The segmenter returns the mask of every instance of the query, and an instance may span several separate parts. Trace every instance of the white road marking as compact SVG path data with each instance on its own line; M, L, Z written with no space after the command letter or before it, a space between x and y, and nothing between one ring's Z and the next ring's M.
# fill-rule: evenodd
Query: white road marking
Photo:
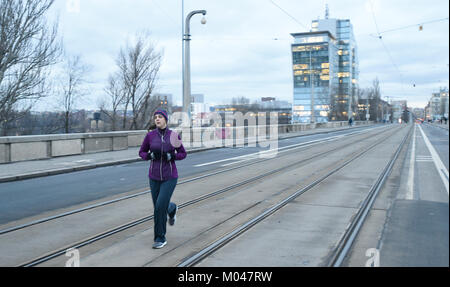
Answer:
M194 165L194 167L199 167L227 161L235 160L244 161L243 159L248 160L256 158L260 155L265 153L274 152L273 150L264 150L266 151L255 152L255 153L238 156L224 159L205 163L201 164ZM290 148L299 147L297 146L303 147L308 146L310 146L305 144L310 144L320 143L326 140L322 139L317 140L310 141L308 142L295 144L279 148L278 147L278 151L279 151ZM333 140L337 138L343 137L343 135L338 135L340 136L335 136L325 139L328 140Z
M416 156L416 162L433 162L433 160L432 156L426 156L420 155L422 156Z
M251 158L247 159L245 159L237 161L236 161L229 163L221 165L221 167L225 167L231 165L244 162L250 160Z
M438 154L430 142L420 125L419 126L419 127L426 145L433 159L433 161L443 182L446 189L447 194L449 194L449 182L448 177L449 179L449 173L445 166L442 162Z
M277 152L281 152L286 149L290 149L301 148L328 141L330 141L353 134L366 133L376 129L384 128L386 126L377 127L368 129L361 131L357 131L353 132L343 135L334 136L327 138L314 140L307 142L290 145L283 147L277 149L279 150L273 150L273 149L257 152L250 154L233 157L205 163L194 165L194 167L200 167L214 164L223 162L236 160L237 161L229 164L223 165L221 166L225 166L240 162L251 160L257 158L262 155L269 153Z
M413 200L414 198L414 177L415 159L416 139L416 130L417 126L418 125L414 124L414 130L412 147L411 154L409 170L408 183L408 191L406 195L406 199Z
M432 156L416 156L416 162L433 162L433 160Z

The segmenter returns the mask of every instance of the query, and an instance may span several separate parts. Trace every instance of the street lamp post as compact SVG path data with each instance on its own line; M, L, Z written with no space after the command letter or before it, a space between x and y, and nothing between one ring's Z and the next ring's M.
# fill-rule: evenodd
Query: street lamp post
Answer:
M189 13L186 18L185 25L185 30L183 39L184 43L184 55L183 78L183 112L187 113L189 120L189 124L191 119L191 102L190 67L190 25L190 20L194 14L201 14L206 15L206 10L196 10ZM206 21L204 17L201 22L201 23L205 25Z

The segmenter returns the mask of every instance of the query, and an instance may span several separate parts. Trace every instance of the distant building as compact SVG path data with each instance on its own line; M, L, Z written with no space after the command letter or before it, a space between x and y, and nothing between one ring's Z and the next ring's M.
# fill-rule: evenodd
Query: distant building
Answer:
M441 88L440 90L441 106L441 110L440 112L442 116L448 119L449 115L449 93L448 88Z
M428 120L439 120L444 117L448 119L449 113L449 97L448 88L444 87L446 88L440 88L439 92L433 93L427 105L426 114L427 121Z
M259 107L259 111L261 112L265 112L267 117L269 117L271 112L272 113L277 113L278 117L278 124L290 124L292 121L292 104L286 101L280 101L273 98L269 101L267 98L263 98L262 97L261 102L256 102Z
M425 109L423 108L414 108L412 111L414 116L418 119L423 119L421 120L425 119Z
M276 100L276 98L272 97L262 97L261 100L261 102L271 102Z
M431 110L430 103L429 101L424 109L424 120L429 121L431 121Z
M358 65L357 48L352 25L349 20L328 19L328 12L326 18L312 21L312 28L310 32L290 34L294 37L294 42L291 46L293 63L294 93L292 113L294 123L300 122L305 123L313 121L318 122L326 122L330 120L346 120L356 115L357 106L353 101L358 80Z
M237 112L241 112L244 116L246 115L251 118L255 117L266 117L266 123L256 123L259 124L270 124L270 113L277 113L278 117L278 124L290 124L292 117L292 104L286 101L279 101L274 98L261 98L261 101L259 101L254 104L234 105L230 104L226 105L219 105L211 107L210 111L218 113L222 118L225 118L225 115L232 115Z
M205 99L204 94L191 94L191 115L192 125L200 127L209 123L209 120L207 119L207 115L210 111L211 104L205 103Z
M191 103L204 103L204 94L191 94Z
M432 98L431 96L430 103L431 119L434 120L439 120L441 117L441 102L440 93L432 93Z
M191 105L191 110L192 120L193 126L201 126L205 125L209 123L209 119L207 118L207 114L209 113L211 105L206 103L196 103L192 102Z
M173 95L171 94L159 93L155 93L154 95L159 103L158 104L159 107L164 109L168 110L169 113L173 112L170 110L173 105L174 105L173 100Z
M403 110L404 112L407 108L407 102L406 100L403 100L399 101L393 101L391 102L392 110L392 121L395 122L400 122L398 121L402 118Z

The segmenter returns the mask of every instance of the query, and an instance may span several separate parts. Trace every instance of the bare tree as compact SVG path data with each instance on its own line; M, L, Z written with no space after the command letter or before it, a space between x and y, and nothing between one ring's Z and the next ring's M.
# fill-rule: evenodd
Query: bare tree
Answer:
M116 62L119 68L119 78L123 83L125 90L125 96L123 100L124 104L124 114L123 127L125 130L127 121L126 119L128 108L131 107L132 115L130 129L143 129L150 123L149 115L153 105L151 97L155 88L161 62L162 56L160 52L156 51L154 46L150 42L147 35L138 35L135 44L128 44L125 48L121 48L118 58Z
M367 92L369 100L369 104L370 106L369 108L370 120L380 122L383 118L382 112L383 107L382 106L383 104L381 100L381 94L379 82L378 78L377 78L373 80L372 87L368 88L367 87Z
M368 112L369 102L369 98L370 90L367 88L357 88L355 93L356 95L358 107L357 110L357 120L365 121L366 120L366 115L370 113Z
M99 104L100 112L106 116L110 120L112 124L112 130L116 132L117 126L118 114L118 110L121 105L123 105L125 97L125 89L120 80L120 75L116 73L109 76L108 81L108 86L104 90L107 96L107 97L102 100Z
M346 115L343 113L347 111L347 102L344 98L342 89L336 84L332 84L330 88L329 108L328 119L331 121L339 121L346 120Z
M46 81L49 67L57 62L61 52L61 44L57 40L57 24L48 27L44 16L54 2L54 0L33 1L29 0L17 0L13 1L1 0L0 5L0 126L2 135L6 135L8 131L8 123L26 114L37 100L48 95ZM22 112L16 111L22 108Z
M65 133L69 133L71 129L71 116L76 104L86 93L83 86L86 82L85 77L89 69L88 66L84 65L81 60L80 56L72 56L67 59L63 66L63 70L60 76L58 95L60 101L60 105L64 111L64 127Z
M40 118L40 127L39 134L48 134L61 133L63 129L64 128L62 123L64 118L64 114L62 111L61 113L55 112L45 112Z

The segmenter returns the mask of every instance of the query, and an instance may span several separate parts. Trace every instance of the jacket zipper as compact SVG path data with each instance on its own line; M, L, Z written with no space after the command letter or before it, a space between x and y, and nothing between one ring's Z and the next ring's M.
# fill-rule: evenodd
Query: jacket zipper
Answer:
M165 133L164 131L164 135L159 134L162 136L161 137L161 152L160 167L160 177L161 181L163 180L162 173L162 164L163 158L162 160L163 150L164 137ZM159 133L159 131L157 132Z

